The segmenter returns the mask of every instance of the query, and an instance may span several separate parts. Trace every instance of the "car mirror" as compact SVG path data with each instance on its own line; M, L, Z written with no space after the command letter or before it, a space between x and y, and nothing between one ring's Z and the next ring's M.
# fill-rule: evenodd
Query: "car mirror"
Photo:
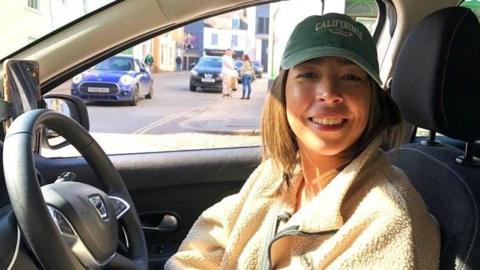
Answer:
M59 94L49 94L44 96L45 103L47 108L53 110L66 116L72 119L78 123L88 131L89 129L89 121L88 112L86 107L83 101L79 98L74 96ZM54 131L46 128L45 127L43 131L42 142L42 146L46 147L50 149L59 149L69 144L65 140Z

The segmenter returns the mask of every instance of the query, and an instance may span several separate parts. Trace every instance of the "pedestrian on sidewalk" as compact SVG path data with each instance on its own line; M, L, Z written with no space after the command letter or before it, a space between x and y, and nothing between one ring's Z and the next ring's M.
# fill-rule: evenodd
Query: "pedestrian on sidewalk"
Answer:
M225 98L231 97L232 87L231 81L236 72L234 68L233 60L232 55L233 53L231 49L226 49L224 54L222 58L222 96Z
M144 62L148 67L150 71L151 69L152 64L153 66L154 60L153 56L149 53L150 54L147 54L144 60Z
M250 58L249 58L248 54L244 54L243 57L243 63L241 68L242 84L242 95L241 99L250 99L251 89L251 84L254 74L254 72Z
M182 69L181 64L182 66L182 58L179 56L177 56L175 60L176 64L176 71L181 71Z

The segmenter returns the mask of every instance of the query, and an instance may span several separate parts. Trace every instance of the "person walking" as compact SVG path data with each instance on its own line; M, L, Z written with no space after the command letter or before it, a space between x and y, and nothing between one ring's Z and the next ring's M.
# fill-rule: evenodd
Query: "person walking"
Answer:
M227 98L231 96L232 89L232 85L231 82L232 78L236 72L234 68L233 60L232 55L233 53L231 49L226 49L224 54L222 58L222 94L223 98Z
M242 95L241 99L250 99L251 89L251 84L254 74L254 72L251 61L248 55L249 54L244 54L243 57L243 63L241 68L242 80Z
M151 66L153 65L154 61L154 59L152 55L151 54L147 54L147 55L144 60L144 62L148 67L151 71Z
M182 58L179 56L177 56L175 60L176 64L176 71L181 71L182 69Z

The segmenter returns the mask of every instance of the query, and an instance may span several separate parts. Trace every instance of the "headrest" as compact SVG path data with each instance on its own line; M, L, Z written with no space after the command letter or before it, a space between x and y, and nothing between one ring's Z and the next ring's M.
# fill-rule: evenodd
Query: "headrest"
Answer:
M426 17L415 26L408 35L399 54L392 83L392 96L397 103L405 119L413 125L435 131L452 138L467 141L480 139L480 25L475 15L469 9L461 7L453 7L440 10Z

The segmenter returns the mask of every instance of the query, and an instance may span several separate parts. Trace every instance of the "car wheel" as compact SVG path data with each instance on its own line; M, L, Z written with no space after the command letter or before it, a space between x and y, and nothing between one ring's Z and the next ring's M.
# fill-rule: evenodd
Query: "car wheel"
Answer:
M129 105L132 106L136 106L138 102L139 98L139 90L138 86L135 90L135 92L133 96L132 101L130 101Z
M149 90L149 91L145 96L146 99L152 99L153 95L153 79L150 85Z
M190 83L190 88L189 86L190 91L194 92L194 90L195 92L197 87L191 84Z

